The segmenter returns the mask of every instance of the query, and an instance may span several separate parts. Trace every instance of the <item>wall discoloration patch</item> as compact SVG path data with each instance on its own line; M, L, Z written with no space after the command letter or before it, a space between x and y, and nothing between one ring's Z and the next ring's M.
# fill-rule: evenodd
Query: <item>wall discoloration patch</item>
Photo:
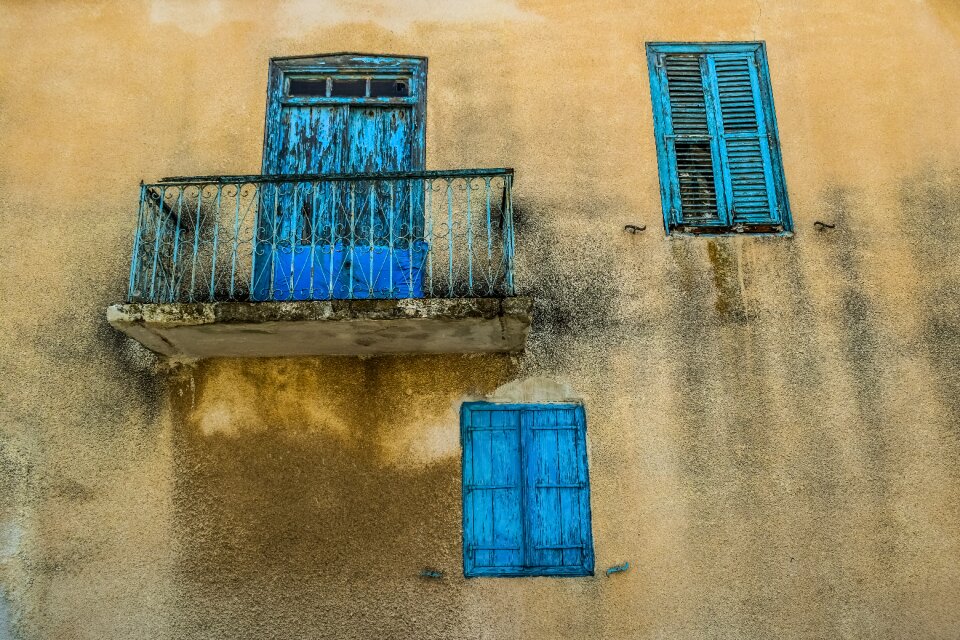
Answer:
M709 239L707 243L707 250L713 274L713 279L716 295L715 307L719 316L735 322L746 322L747 314L742 293L743 286L742 282L743 274L741 265L731 241L724 239Z
M510 377L510 357L438 356L434 357L336 358L293 360L208 361L182 371L177 398L184 419L176 424L177 465L175 503L182 551L177 570L183 584L181 633L240 634L250 622L238 612L254 608L273 612L259 627L263 633L307 634L312 627L337 631L337 637L368 637L390 626L398 636L447 637L461 635L462 621L454 617L430 618L427 612L438 606L456 608L461 596L456 582L440 586L424 582L418 575L423 566L436 567L455 577L460 570L459 446L436 445L441 430L458 442L459 422L456 399L465 393L483 395ZM373 592L400 609L371 611L364 602ZM231 407L230 428L208 429L211 413L220 425L224 406ZM219 584L217 601L211 614L210 580ZM279 581L286 586L269 597L264 590Z
M585 223L588 218L585 211L579 215L579 223L557 224L565 216L549 217L547 211L537 212L536 200L524 203L523 233L518 231L518 273L519 293L533 298L534 304L532 328L526 351L535 357L525 360L537 371L560 374L568 357L570 342L591 338L598 341L602 335L604 348L615 348L620 320L618 302L623 276L618 258L605 241L601 231Z
M291 0L280 5L274 20L274 28L291 36L301 36L312 29L346 23L372 23L389 30L407 30L419 22L460 23L538 20L538 15L523 10L510 0L485 0L449 6L421 0L376 0L372 1L348 0ZM206 35L217 28L233 22L241 22L256 19L257 11L245 11L242 4L228 6L217 0L206 0L199 2L186 2L182 0L151 0L150 20L157 25L170 25L196 36Z
M940 400L949 410L955 435L960 436L960 318L960 269L956 256L955 239L960 236L960 168L946 169L930 167L904 180L901 190L900 201L904 210L904 230L907 234L922 278L916 285L916 294L922 300L921 345L932 361Z

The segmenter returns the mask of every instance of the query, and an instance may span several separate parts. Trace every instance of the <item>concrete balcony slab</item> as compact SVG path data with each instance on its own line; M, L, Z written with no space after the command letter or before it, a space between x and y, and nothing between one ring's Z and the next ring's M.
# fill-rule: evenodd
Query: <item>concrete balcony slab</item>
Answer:
M532 299L526 297L482 298L255 302L176 303L146 304L134 303L109 306L106 316L111 325L154 351L164 355L187 358L304 356L315 355L367 355L429 353L516 352L524 350L532 315Z

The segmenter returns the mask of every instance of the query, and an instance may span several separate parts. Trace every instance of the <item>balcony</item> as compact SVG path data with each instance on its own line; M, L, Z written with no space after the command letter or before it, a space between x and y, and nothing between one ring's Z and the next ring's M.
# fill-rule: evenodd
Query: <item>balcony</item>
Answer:
M160 354L185 357L468 352L507 352L523 350L530 321L531 300L514 296L514 245L511 191L513 172L510 168L370 174L271 176L210 176L166 179L142 186L126 303L108 308L109 323Z

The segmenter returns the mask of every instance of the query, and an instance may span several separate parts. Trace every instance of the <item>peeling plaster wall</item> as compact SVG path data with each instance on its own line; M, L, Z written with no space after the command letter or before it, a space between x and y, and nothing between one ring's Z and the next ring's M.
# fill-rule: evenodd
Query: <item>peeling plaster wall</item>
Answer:
M0 120L4 143L0 164L0 460L0 638L690 638L956 638L960 633L960 188L960 5L950 0L654 0L576 3L497 0L443 3L376 0L309 2L7 2L0 23ZM260 164L267 58L348 50L429 56L428 157L429 167L515 166L519 283L537 307L525 355L219 360L170 366L108 327L103 310L123 298L139 179L170 175L256 172ZM645 40L766 40L796 238L666 239L662 230L645 56ZM464 580L461 570L459 405L486 397L508 400L582 399L586 405L598 576L581 579ZM417 577L423 566L445 571L439 582ZM607 578L601 570L626 560L631 570ZM640 223L649 230L633 236L622 225ZM817 232L815 219L837 224Z

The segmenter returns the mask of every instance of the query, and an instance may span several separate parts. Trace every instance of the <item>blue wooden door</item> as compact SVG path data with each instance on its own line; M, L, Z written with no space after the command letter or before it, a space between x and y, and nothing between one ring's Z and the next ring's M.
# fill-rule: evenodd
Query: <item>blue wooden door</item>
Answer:
M363 56L336 56L275 62L271 72L271 101L268 106L263 173L279 175L365 175L363 179L308 180L267 184L262 188L254 273L254 299L297 299L422 297L422 266L427 248L422 238L422 184L416 180L378 179L378 174L423 170L425 63L422 59L374 58Z

